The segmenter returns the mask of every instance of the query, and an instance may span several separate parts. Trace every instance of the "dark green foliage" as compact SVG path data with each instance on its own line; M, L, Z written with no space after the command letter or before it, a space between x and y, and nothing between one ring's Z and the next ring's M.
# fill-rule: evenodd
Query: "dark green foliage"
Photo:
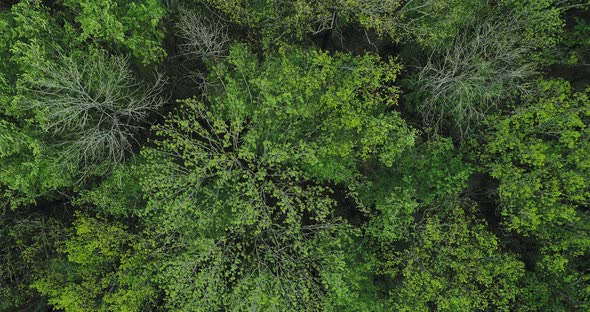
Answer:
M156 0L135 0L131 1L121 0L60 0L66 8L70 9L75 16L74 20L81 31L76 40L80 42L91 39L98 43L107 43L116 51L129 51L136 60L146 65L161 61L166 54L161 45L164 34L161 24L166 12L160 1Z
M37 296L30 286L35 280L43 276L51 258L55 255L55 242L62 238L62 223L54 218L48 218L38 213L31 212L23 213L15 213L11 212L0 215L0 236L2 243L0 250L0 311L14 311L20 307L27 307L33 311L40 311L46 308L43 300Z
M357 24L375 31L380 34L394 34L401 15L399 9L401 5L398 1L388 0L370 0L366 1L354 0L322 0L318 1L304 0L265 0L261 1L245 0L196 0L195 2L213 7L227 15L232 22L248 27L260 33L262 37L263 44L267 46L296 39L301 39L304 35L321 33L327 31L336 31L339 27L350 24Z
M445 46L452 42L454 37L467 25L471 24L483 15L485 11L490 9L489 1L475 0L449 0L445 1L437 0L416 0L406 2L401 11L403 19L397 26L400 30L399 32L407 39L414 39L420 44L429 48Z
M71 178L61 170L55 160L56 151L39 140L35 132L27 132L4 120L0 120L0 160L3 164L0 168L0 209L7 207L14 208L26 204L34 203L39 196L51 196L51 191L71 184Z
M429 142L419 143L414 147L407 150L393 168L382 168L378 171L369 171L363 174L368 178L355 185L351 185L352 192L356 197L361 207L370 208L374 207L372 219L368 231L377 238L388 241L405 239L412 232L411 227L418 221L414 218L423 214L425 210L438 210L447 205L448 200L453 201L467 185L467 180L474 169L461 160L461 155L457 155L450 140L438 138Z

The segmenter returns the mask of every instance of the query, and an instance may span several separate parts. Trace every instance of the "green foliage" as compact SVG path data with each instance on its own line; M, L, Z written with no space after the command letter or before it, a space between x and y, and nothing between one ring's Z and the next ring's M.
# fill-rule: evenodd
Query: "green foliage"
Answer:
M560 80L543 81L538 82L538 93L528 100L527 106L517 109L512 115L492 121L495 131L486 147L485 161L488 165L492 176L500 181L499 192L502 211L508 229L537 238L541 245L541 257L536 268L552 290L560 294L552 296L559 305L566 304L572 308L581 309L588 306L588 280L584 273L586 261L581 258L588 252L590 245L590 223L586 211L590 193L590 185L587 178L590 174L590 102L588 91L575 93L567 82Z
M334 55L288 47L280 49L278 56L269 56L263 64L259 63L256 57L243 46L239 45L232 48L226 62L213 66L210 81L214 86L210 98L213 111L225 115L228 120L248 120L251 126L245 141L256 143L260 150L267 141L273 144L275 149L302 155L299 162L307 172L318 179L339 182L349 180L357 174L359 163L377 158L384 166L392 166L404 149L414 143L414 134L396 112L387 111L397 103L398 88L392 85L400 68L392 61L385 63L370 55L356 57L338 52Z
M376 273L380 264L375 251L366 246L367 240L363 237L361 229L342 227L334 235L326 236L316 244L321 247L318 251L323 257L323 268L320 273L326 289L322 306L322 311L387 311L387 299L386 284L380 281Z
M527 44L535 48L531 56L536 62L542 65L551 64L554 60L549 56L559 41L563 31L564 22L562 18L560 9L556 4L568 2L569 1L547 0L501 0L498 5L502 9L508 10L517 16L522 25L521 32L517 35L523 44Z
M161 25L166 12L160 0L136 0L132 1L112 0L82 0L62 0L64 6L70 9L74 14L74 19L82 31L76 40L81 42L91 39L98 43L104 43L112 45L113 50L123 52L129 51L138 61L145 65L157 63L162 60L166 53L161 45L165 33Z
M48 218L40 214L28 212L24 213L6 212L0 214L0 239L2 243L0 250L0 311L15 311L19 309L29 308L31 311L46 308L44 302L35 297L36 293L28 286L37 278L41 277L49 265L49 261L55 253L54 243L62 236L61 229L61 222L54 218Z
M107 178L94 188L81 191L79 197L75 199L74 203L78 206L93 205L100 214L104 216L127 217L133 217L137 211L143 210L144 204L141 186L138 182L142 177L143 172L140 170L142 162L141 157L137 157L116 168Z
M490 9L488 1L474 0L415 0L413 1L407 1L400 11L401 19L396 26L399 28L399 33L407 39L414 39L423 46L430 48L447 46L452 42L454 37L467 25L469 25L476 21L486 10Z
M581 0L292 0L130 0L20 0L0 3L0 290L0 311L497 311L590 311L590 219L587 214L590 197L590 93L584 73L587 58L588 4ZM148 76L155 68L172 78L169 85ZM567 77L572 83L561 80L531 80L539 75ZM178 30L167 34L169 24Z
M335 30L341 25L355 24L375 31L380 34L394 34L399 16L400 2L392 0L371 0L367 1L353 0L323 0L319 1L303 0L288 1L284 0L277 1L273 0L256 1L250 0L196 0L196 2L211 6L226 14L235 23L249 27L253 30L260 32L265 46L288 41L292 39L299 39L308 34L317 34L327 30Z
M465 311L482 310L509 311L519 291L518 283L524 274L524 265L514 257L501 251L497 238L486 230L485 224L473 217L474 210L468 208L465 212L458 203L450 203L446 210L427 217L413 229L413 234L408 241L409 247L399 252L392 252L390 256L391 274L401 280L390 293L393 309L397 311L419 311L433 309L440 311Z
M2 29L0 37L0 55L3 60L0 66L0 205L3 210L6 206L15 207L33 203L41 196L49 195L57 188L69 185L71 180L67 175L60 172L54 157L57 152L43 140L43 135L36 126L31 126L33 115L30 111L23 110L20 105L17 88L18 77L26 74L33 65L44 61L47 55L51 39L58 41L57 36L52 35L56 21L50 15L47 9L37 1L22 1L12 7L10 11L1 11L0 16L0 25Z
M381 240L394 241L407 238L415 221L415 216L425 209L438 209L457 196L467 187L467 181L473 171L471 167L462 161L461 155L457 154L451 141L440 137L431 141L419 142L404 153L392 168L381 168L377 171L369 170L363 173L364 179L349 185L350 193L357 201L358 206L365 207L372 218L368 227L369 234Z
M535 233L544 237L552 237L551 233L554 229L551 225L558 226L575 221L581 217L576 211L579 206L587 202L590 192L586 177L590 174L590 160L587 156L590 149L588 128L590 112L590 102L587 92L573 93L568 83L564 81L540 81L538 96L530 99L531 104L517 110L513 115L498 121L495 125L496 131L486 149L492 175L501 181L499 192L502 199L504 215L510 216L509 228L525 233Z
M36 136L5 121L0 119L0 160L2 164L0 168L0 209L4 209L4 206L15 208L22 205L34 203L38 197L50 195L52 191L71 184L71 179L61 171L60 167L52 156L56 152L41 142Z
M61 242L57 249L64 256L55 258L52 262L47 275L34 282L33 287L43 294L49 297L49 303L57 308L69 311L141 311L154 297L155 290L150 281L150 276L141 268L149 262L148 257L134 249L135 237L129 234L123 226L115 222L107 222L80 214L70 230L67 239Z
M4 114L4 110L6 109L6 104L10 99L9 95L12 91L11 80L14 76L14 70L10 61L10 52L11 44L14 40L15 33L13 27L14 22L10 14L0 10L0 57L4 60L0 65L0 114Z
M479 24L489 18L494 19L509 18L511 23L517 23L520 30L510 35L524 45L531 44L537 48L544 49L554 47L558 40L558 36L563 25L559 9L555 8L556 0L508 0L492 1L470 0L414 0L406 3L400 10L401 19L396 26L399 33L409 39L413 38L419 44L428 49L443 49L452 45L455 37L474 25ZM511 26L495 29L498 34L511 32ZM536 61L540 62L543 60L537 57Z
M204 105L189 99L180 113L169 118L164 126L157 128L157 148L144 150L143 154L148 162L145 169L149 174L141 182L149 200L145 211L136 213L149 222L151 230L162 235L177 235L184 244L177 246L185 252L170 260L161 274L170 307L187 311L216 309L233 306L291 309L299 306L314 305L322 286L312 272L317 269L319 256L315 251L314 237L334 226L328 221L334 202L328 197L329 189L309 182L307 176L300 170L285 166L285 160L298 156L290 152L273 149L272 142L266 141L256 150L265 151L260 156L252 152L253 146L241 135L245 130L245 120L226 121L210 111L206 111Z
M461 154L457 152L451 140L447 138L440 137L436 137L428 141L418 144L400 159L396 168L396 175L402 178L402 184L398 185L405 189L411 188L416 190L416 198L422 206L432 206L446 199L455 197L461 193L468 185L467 181L474 170L470 164L463 162Z
M578 16L572 16L572 25L564 32L563 37L560 43L563 47L560 51L562 55L562 62L566 64L588 64L590 61L590 22Z

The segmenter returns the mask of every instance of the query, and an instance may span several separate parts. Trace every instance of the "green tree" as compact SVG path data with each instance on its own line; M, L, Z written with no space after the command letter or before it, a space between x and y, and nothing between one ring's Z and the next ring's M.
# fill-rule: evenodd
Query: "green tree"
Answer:
M287 166L288 162L299 157L294 151L278 151L271 141L248 142L248 138L242 135L247 129L246 119L227 121L205 109L204 105L195 101L187 101L181 112L169 118L164 126L156 128L159 138L156 149L147 149L142 153L148 161L143 185L148 201L145 210L137 213L149 226L151 230L164 236L177 235L184 244L177 246L182 252L167 260L159 277L167 294L167 304L172 309L195 311L244 306L252 308L257 306L261 309L290 309L316 305L321 291L321 283L312 271L319 270L319 256L315 251L314 237L334 226L330 218L334 202L329 196L330 190L314 183L301 170ZM251 144L262 144L257 149ZM257 155L252 150L264 151Z
M462 161L462 155L456 152L451 140L439 137L429 141L418 141L415 146L407 149L393 167L389 168L381 166L376 169L368 166L363 172L363 177L348 185L350 194L356 201L356 205L371 218L367 227L367 234L379 240L392 241L401 241L408 238L414 225L420 221L420 217L427 211L435 211L446 205L449 200L454 200L468 186L467 181L473 171L472 167Z
M393 309L400 311L412 311L433 309L443 311L458 311L491 310L510 311L519 292L519 282L524 274L524 264L512 255L502 252L497 238L487 230L485 224L475 218L473 209L463 209L460 204L450 202L445 210L428 216L414 226L411 237L408 241L409 247L398 252L393 251L389 254L390 260L386 263L390 267L388 271L399 281L390 293Z
M167 11L160 0L135 0L131 1L113 0L60 0L63 5L70 10L73 21L80 28L81 32L77 38L80 43L90 39L99 44L104 43L110 45L111 51L115 52L131 53L136 60L145 65L157 63L161 61L166 54L161 44L165 34L162 23Z
M587 178L590 174L590 118L590 103L588 91L574 93L569 83L562 80L543 80L538 83L538 92L529 98L526 106L519 108L510 116L495 118L492 123L495 131L489 138L483 159L490 171L491 175L499 180L499 193L501 205L501 213L505 220L504 226L508 229L539 241L541 257L536 262L536 273L548 284L551 300L546 304L557 309L585 309L588 305L588 278L585 273L588 263L584 258L590 248L590 221L587 214L587 204L590 197L590 185Z
M359 171L360 164L375 159L386 166L392 166L406 147L413 145L415 134L407 126L398 113L390 110L396 105L399 89L393 85L400 68L393 60L386 63L371 55L357 57L342 53L330 54L289 47L280 48L278 55L269 55L264 63L260 63L255 55L240 44L232 48L226 62L213 66L209 80L211 111L229 120L248 120L251 126L244 141L258 144L256 148L261 149L266 141L271 142L278 151L291 151L295 154L306 155L297 161L307 173L321 180L340 182L353 178Z
M148 307L156 298L156 289L151 282L151 277L145 267L150 265L150 257L143 252L137 237L129 233L125 226L117 222L103 220L78 214L76 220L68 232L67 238L58 242L57 250L62 255L53 259L46 274L38 279L31 285L41 293L48 296L48 300L54 307L68 311L139 311Z

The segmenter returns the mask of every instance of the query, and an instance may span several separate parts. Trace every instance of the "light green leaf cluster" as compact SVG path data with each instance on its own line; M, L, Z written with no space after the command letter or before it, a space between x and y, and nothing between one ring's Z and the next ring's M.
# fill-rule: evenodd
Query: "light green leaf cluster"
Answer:
M552 304L563 307L563 299L573 308L587 307L589 293L582 283L588 280L583 268L576 265L590 249L590 220L587 214L587 204L590 198L590 185L587 180L590 175L590 100L588 90L574 93L569 83L562 80L541 80L538 84L538 93L530 98L527 105L516 110L512 115L497 119L494 124L496 132L490 139L484 158L490 169L491 175L500 181L499 190L502 214L506 220L505 225L508 229L539 240L541 257L536 265L541 280L548 285L548 289L558 289L562 293Z
M141 252L141 246L137 246L137 239L128 233L123 225L78 214L67 238L61 242L57 250L65 256L53 259L47 275L37 280L32 286L49 298L49 303L58 308L70 311L140 311L154 299L155 289L150 282L150 277L144 269L149 263L149 257Z
M33 135L29 134L6 121L0 119L0 160L3 164L0 168L0 209L7 207L14 209L22 205L35 203L37 198L41 196L49 196L54 190L71 184L71 179L63 171L60 165L51 156L54 152Z
M532 103L517 110L512 116L499 120L495 127L497 131L487 147L488 157L494 157L489 164L493 176L499 179L501 183L499 190L503 205L503 214L510 217L509 228L525 233L534 233L542 237L551 237L555 226L576 222L581 217L577 211L579 206L587 202L590 197L590 186L587 181L590 170L589 146L590 136L589 128L590 102L587 92L573 93L568 83L564 81L540 81L538 97L529 99Z
M166 53L161 46L165 33L161 25L166 12L160 0L138 0L132 1L110 0L82 0L62 0L63 4L74 12L76 22L80 25L81 33L77 39L80 43L91 38L98 43L103 42L113 45L114 50L124 52L129 51L140 62L145 65L161 62Z
M433 309L440 311L465 311L484 310L509 311L519 292L519 280L524 276L524 264L511 255L502 252L496 237L486 229L485 224L472 217L473 209L465 210L457 203L450 203L446 211L427 217L422 224L417 224L409 242L410 246L401 252L390 254L394 276L400 280L391 292L392 305L396 311L413 311Z
M245 138L246 142L256 142L259 149L264 141L273 142L277 151L291 150L296 155L301 155L300 165L316 179L340 182L349 180L358 173L359 162L365 162L376 157L384 166L392 166L406 147L413 145L415 135L396 112L387 111L397 102L398 88L392 85L400 69L393 61L385 63L370 55L356 57L341 53L331 56L326 53L302 50L292 47L281 48L277 56L270 57L262 64L243 46L239 45L232 48L227 62L213 67L211 81L220 87L218 95L211 96L212 108L230 120L237 118L249 120L251 126Z

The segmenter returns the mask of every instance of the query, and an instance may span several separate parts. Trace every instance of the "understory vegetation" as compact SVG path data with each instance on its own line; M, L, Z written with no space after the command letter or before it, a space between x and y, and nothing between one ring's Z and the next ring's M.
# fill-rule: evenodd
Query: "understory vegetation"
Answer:
M4 311L590 311L590 3L583 0L11 0L0 2L0 309Z

